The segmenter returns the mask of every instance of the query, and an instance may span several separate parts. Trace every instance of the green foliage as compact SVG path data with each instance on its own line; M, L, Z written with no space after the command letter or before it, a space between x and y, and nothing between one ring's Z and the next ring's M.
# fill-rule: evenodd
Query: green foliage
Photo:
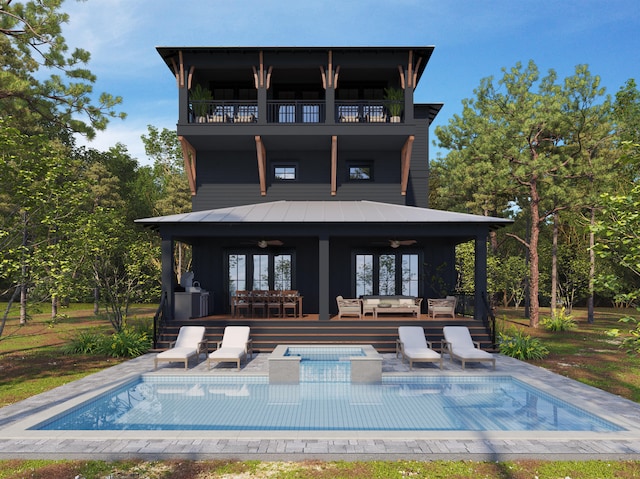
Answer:
M137 357L147 352L152 347L152 338L149 332L137 329L129 328L125 327L119 331L112 334L105 344L103 352L108 355L114 357Z
M105 336L102 332L95 330L85 330L76 333L62 349L68 354L99 354L104 350Z
M197 85L190 91L189 95L190 99L193 103L193 108L195 115L201 117L206 115L209 107L209 103L213 98L211 91L203 87L199 84L195 84Z
M62 25L69 20L68 15L60 12L62 0L30 0L25 2L3 1L0 10L0 62L3 66L0 76L0 107L5 115L14 115L24 125L29 125L41 131L41 125L49 125L75 132L79 132L93 138L96 130L104 130L110 118L124 118L124 113L116 113L115 108L123 100L106 93L95 94L92 87L97 78L85 67L91 57L88 51L78 48L70 50L62 34ZM86 117L88 121L77 119Z
M557 332L563 331L567 331L575 328L577 325L575 321L570 314L566 314L566 310L563 306L563 308L553 316L547 317L543 317L541 323L547 330Z
M446 199L438 207L493 216L509 216L526 219L527 228L512 228L506 233L529 252L529 284L532 327L537 325L539 306L541 234L554 214L572 208L592 208L598 205L597 193L607 190L613 180L617 156L612 139L611 103L600 83L600 78L591 74L585 65L578 65L573 75L559 82L556 72L551 70L543 78L532 60L526 66L519 63L512 68L502 70L502 78L496 80L492 77L482 79L475 92L476 98L463 100L462 114L453 116L447 126L436 128L435 133L439 141L438 145L449 150L447 156L434 165L438 197Z
M549 353L548 349L542 344L538 338L533 338L529 335L525 334L521 329L511 328L507 332L498 332L499 351L504 355L521 360L533 360L545 358Z
M397 88L385 88L384 93L384 98L389 101L387 108L391 116L400 116L403 110L404 106L404 90Z
M603 208L603 218L595 224L593 228L597 241L593 249L600 258L607 259L620 266L624 271L600 275L599 280L600 285L609 289L616 295L616 300L627 305L634 303L640 295L640 290L637 280L640 275L640 182L629 189L628 193L619 195L606 193L601 196ZM624 276L625 272L631 277L627 281Z
M96 330L81 331L74 335L64 347L64 351L68 354L96 354L105 355L117 358L136 357L146 353L152 347L152 338L149 325L143 325L135 327L124 327L119 331L112 334L108 335Z
M627 331L628 335L623 337L619 348L626 350L627 354L640 354L640 320L630 316L625 316L619 320L619 322L632 325L633 327ZM620 331L616 329L612 329L607 331L608 336L612 337L616 337L620 336Z

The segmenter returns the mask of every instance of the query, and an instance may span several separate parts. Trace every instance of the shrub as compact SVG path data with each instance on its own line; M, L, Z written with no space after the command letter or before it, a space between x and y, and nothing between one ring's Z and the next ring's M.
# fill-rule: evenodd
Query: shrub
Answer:
M111 335L111 337L106 339L102 353L114 357L136 357L146 353L152 347L152 339L149 333L143 330L130 328L123 328L122 330Z
M640 353L640 320L633 317L628 316L620 319L619 322L632 324L634 327L628 330L629 335L623 338L619 348L625 349L628 354L636 354ZM607 335L611 337L618 337L621 332L617 329L613 329L606 332Z
M499 332L499 349L501 353L507 356L522 360L530 360L541 359L548 355L549 351L537 338L533 338L529 335L525 334L521 329L512 328L506 332Z
M564 306L560 311L561 312L556 312L555 316L549 317L544 317L541 322L541 323L547 330L556 332L561 331L567 331L576 328L576 323L570 314L566 314Z
M106 338L104 334L96 330L88 330L77 332L63 348L65 353L70 354L98 354L102 352Z
M136 357L146 353L152 347L152 339L149 324L144 324L135 328L127 327L118 332L108 335L96 330L81 331L74 336L64 348L64 351L69 354L101 354L113 357Z

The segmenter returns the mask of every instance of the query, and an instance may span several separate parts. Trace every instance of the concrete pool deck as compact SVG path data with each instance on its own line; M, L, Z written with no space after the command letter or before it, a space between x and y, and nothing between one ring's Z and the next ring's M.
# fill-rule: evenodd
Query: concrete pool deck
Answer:
M87 431L34 431L27 428L129 378L142 374L179 375L268 375L268 354L257 354L237 372L235 365L220 364L208 371L206 361L195 365L193 360L188 371L178 364L169 364L154 371L153 354L148 354L52 390L0 409L0 459L48 459L113 460L137 458L149 460L174 459L206 460L211 459L265 460L391 460L402 459L425 460L513 460L517 459L580 460L640 459L640 404L627 400L511 358L497 355L496 370L487 365L471 364L463 372L458 362L452 364L447 356L443 371L430 364L418 364L410 372L408 365L390 354L383 354L383 375L513 376L574 405L624 427L625 431L613 432L405 431Z

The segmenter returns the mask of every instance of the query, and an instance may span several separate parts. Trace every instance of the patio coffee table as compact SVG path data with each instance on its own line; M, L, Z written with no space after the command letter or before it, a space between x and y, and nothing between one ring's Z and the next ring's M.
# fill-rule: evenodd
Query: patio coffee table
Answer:
M419 311L419 306L415 305L388 305L380 304L373 307L373 312L374 318L377 318L379 313L399 314L402 313L410 313L417 318Z

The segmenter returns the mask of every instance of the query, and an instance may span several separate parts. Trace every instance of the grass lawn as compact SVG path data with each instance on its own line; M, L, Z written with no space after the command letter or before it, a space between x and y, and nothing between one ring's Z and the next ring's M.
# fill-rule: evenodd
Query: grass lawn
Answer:
M447 461L420 462L404 461L265 463L257 461L166 461L157 462L43 461L11 460L0 462L0 479L17 478L147 478L152 479L205 478L346 478L353 479L422 477L459 479L480 477L513 479L528 478L640 478L640 461L586 461L582 462L534 461L501 462ZM113 330L107 321L95 318L92 313L92 305L75 305L61 311L65 317L54 323L50 322L50 313L35 314L26 325L20 326L15 315L10 317L0 338L0 407L56 387L118 363L123 360L103 357L62 354L61 348L74 332L86 329L98 329L107 333ZM625 326L617 322L620 317L635 312L626 310L597 309L594 324L588 324L585 310L574 310L573 317L577 322L577 329L565 332L549 332L541 328L531 329L520 311L511 309L497 311L499 326L506 329L512 327L521 328L544 343L551 352L548 357L533 364L640 403L640 356L627 354L619 349L620 340L608 337L604 332L613 328L624 330ZM131 321L151 321L156 307L140 305L131 309ZM548 315L548 311L543 311L540 317Z

